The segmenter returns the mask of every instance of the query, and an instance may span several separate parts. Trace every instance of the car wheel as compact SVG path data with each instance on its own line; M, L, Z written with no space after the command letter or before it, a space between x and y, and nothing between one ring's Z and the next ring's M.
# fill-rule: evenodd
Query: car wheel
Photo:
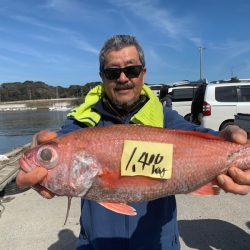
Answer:
M226 122L221 125L219 131L220 129L220 131L224 129L228 126L230 125L234 125L234 122L233 121L230 121Z
M188 114L184 116L184 119L188 121L191 121L191 114Z

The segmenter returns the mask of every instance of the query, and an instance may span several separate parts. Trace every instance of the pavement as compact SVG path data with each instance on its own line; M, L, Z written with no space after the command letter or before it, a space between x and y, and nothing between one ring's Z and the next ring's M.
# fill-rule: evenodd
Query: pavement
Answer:
M9 250L42 250L47 249L51 250L74 249L74 245L78 235L79 229L80 203L80 198L72 198L72 204L67 224L63 227L67 206L67 197L56 197L50 200L47 200L38 195L34 190L30 189L28 191L0 198L0 249ZM179 229L180 233L181 249L186 250L192 249L207 250L219 249L226 250L250 250L250 195L242 196L223 193L218 196L206 197L187 195L177 195Z

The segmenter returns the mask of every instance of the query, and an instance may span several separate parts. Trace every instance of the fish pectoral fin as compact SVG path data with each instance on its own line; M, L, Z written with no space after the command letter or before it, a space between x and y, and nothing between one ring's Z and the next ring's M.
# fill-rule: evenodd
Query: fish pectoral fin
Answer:
M211 182L207 184L190 193L190 194L199 195L208 195L206 196L213 195L218 195L220 192L220 187L219 187L213 182Z
M117 213L120 213L121 214L133 216L137 214L135 209L132 207L124 203L120 203L104 202L97 202L101 205L108 209Z
M68 197L68 204L67 209L66 216L65 220L64 225L65 226L68 218L71 205L71 201L72 197Z

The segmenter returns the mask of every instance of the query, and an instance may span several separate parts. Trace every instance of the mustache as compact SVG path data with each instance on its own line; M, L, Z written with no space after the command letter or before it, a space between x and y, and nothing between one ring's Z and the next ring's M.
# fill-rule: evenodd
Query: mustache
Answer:
M117 84L114 89L116 91L130 89L134 88L134 85L130 83L125 83L127 84Z

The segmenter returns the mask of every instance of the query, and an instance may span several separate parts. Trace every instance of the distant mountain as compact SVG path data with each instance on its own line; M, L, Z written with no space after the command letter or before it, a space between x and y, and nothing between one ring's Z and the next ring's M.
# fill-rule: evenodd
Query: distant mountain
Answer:
M59 86L55 87L56 86L50 86L43 82L39 81L27 81L23 82L4 83L0 84L0 102L27 100L47 99L62 98L83 97L94 87L102 83L100 82L94 82L88 83L84 85L71 85L67 88Z

